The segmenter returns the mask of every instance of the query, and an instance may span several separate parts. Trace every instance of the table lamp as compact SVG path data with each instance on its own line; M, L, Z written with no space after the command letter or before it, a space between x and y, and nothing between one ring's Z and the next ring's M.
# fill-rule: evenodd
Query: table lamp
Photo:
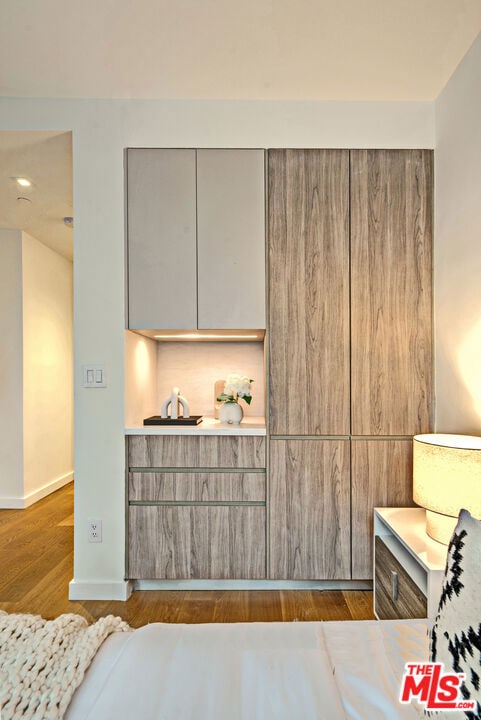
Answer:
M426 530L428 535L439 542L447 545L455 527L460 509L465 508L476 518L481 519L481 437L464 435L432 433L417 435L413 437L413 496L415 502L426 509Z

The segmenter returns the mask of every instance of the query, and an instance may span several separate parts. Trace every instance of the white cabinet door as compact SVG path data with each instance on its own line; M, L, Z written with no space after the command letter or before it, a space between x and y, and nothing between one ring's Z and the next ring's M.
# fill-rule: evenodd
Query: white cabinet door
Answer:
M265 329L265 253L264 150L129 149L127 157L128 200L128 265L129 329Z
M264 151L248 149L197 149L198 307L198 328L203 329L244 329L265 328L265 208Z
M195 150L163 149L128 149L127 154L128 202L128 273L129 327L133 329L191 329L197 326L196 219L196 163Z

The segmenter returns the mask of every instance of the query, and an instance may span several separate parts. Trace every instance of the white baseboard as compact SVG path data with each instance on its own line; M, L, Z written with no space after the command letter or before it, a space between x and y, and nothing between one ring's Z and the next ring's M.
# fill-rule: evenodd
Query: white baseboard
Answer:
M134 582L134 590L372 590L373 582L368 580L320 581L261 580L139 580Z
M73 601L88 600L114 600L127 601L131 594L133 589L132 582L127 580L116 582L79 582L74 579L69 582L69 600Z
M0 509L23 509L31 505L67 484L73 481L74 477L73 471L71 471L36 490L23 497L0 497Z

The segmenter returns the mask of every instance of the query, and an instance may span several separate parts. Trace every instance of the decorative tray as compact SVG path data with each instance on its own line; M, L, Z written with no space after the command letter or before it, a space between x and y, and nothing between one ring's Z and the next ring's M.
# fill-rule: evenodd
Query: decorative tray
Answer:
M156 415L150 417L143 420L143 425L188 425L198 425L202 420L204 416L196 416L192 415L187 418L180 417L176 419L173 419L169 417L166 418Z

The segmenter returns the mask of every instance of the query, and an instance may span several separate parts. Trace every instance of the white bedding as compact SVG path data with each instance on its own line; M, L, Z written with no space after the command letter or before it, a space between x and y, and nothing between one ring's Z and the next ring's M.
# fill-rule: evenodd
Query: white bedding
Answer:
M419 706L401 706L397 700L405 662L427 658L427 623L423 621L339 622L204 624L200 625L152 624L128 634L114 635L105 641L71 702L66 716L67 720L120 720L134 718L140 720L335 720L408 720L419 717Z
M323 622L323 630L330 659L335 671L335 678L342 701L346 718L350 720L413 720L423 716L420 705L415 702L411 705L401 705L398 701L400 686L406 662L424 660L428 660L429 648L427 632L429 622L421 620L401 621Z

